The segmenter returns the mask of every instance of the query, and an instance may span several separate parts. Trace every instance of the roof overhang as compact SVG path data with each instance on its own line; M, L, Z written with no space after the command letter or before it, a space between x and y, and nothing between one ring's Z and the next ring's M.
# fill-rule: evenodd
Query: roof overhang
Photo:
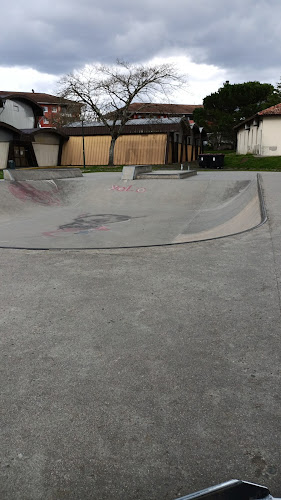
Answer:
M253 115L250 117L240 122L232 128L234 129L232 130L235 130L239 128L249 122L254 120L255 119L259 119L261 118L259 114L260 113L255 113L257 114Z
M1 122L0 120L0 128L3 128L18 135L21 135L21 131L18 129L4 122Z
M62 131L61 131L54 129L47 129L42 128L32 129L18 129L4 122L0 122L0 128L3 128L11 132L17 136L19 140L30 141L35 141L34 136L39 134L40 135L50 133L60 137L62 140L66 141L70 138L67 134Z
M6 95L1 95L0 100L0 105L2 108L4 103L7 99L10 100L14 100L22 102L29 104L32 109L33 109L34 115L39 117L44 115L43 108L33 100L27 97L23 96L19 94L8 94Z
M45 127L43 128L39 128L35 129L34 128L32 133L35 135L40 135L48 133L51 133L61 137L62 139L67 140L69 139L69 135L60 129L50 128ZM25 132L27 132L26 130Z
M31 136L24 131L10 125L4 122L0 122L0 128L2 128L8 131L13 133L19 140L32 140Z

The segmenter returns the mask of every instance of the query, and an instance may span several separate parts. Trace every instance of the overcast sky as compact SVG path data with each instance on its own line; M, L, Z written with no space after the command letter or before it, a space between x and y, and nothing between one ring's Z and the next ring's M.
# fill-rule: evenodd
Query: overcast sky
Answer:
M131 62L174 61L189 78L189 92L174 97L174 103L199 104L205 96L217 90L225 80L235 83L253 80L275 84L281 77L281 31L280 27L281 9L281 0L163 0L50 0L43 2L36 0L17 0L8 4L0 0L2 16L0 35L1 47L0 74L1 90L11 90L45 92L54 93L58 76L92 62L114 63L117 58Z

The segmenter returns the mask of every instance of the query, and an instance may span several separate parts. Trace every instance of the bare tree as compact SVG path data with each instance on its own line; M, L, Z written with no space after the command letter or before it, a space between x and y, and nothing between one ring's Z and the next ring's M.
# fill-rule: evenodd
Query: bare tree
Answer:
M118 60L114 66L106 65L96 65L88 66L83 70L66 75L59 81L59 92L62 97L76 100L85 104L93 117L104 124L111 138L108 164L113 166L115 142L122 133L126 124L133 114L128 108L137 96L141 102L152 102L156 99L169 101L169 97L173 91L177 90L185 85L186 81L171 64L164 64L151 66L136 64L131 64Z

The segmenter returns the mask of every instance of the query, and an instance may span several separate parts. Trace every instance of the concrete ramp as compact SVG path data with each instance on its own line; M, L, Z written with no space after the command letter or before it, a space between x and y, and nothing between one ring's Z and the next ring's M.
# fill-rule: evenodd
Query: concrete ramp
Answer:
M119 173L103 173L89 174L81 178L49 180L0 182L0 247L38 249L50 249L115 248L162 245L182 243L226 236L250 229L262 223L257 180L251 173L230 173L220 174L200 173L196 176L179 182L175 180L143 180L121 181Z
M23 169L4 169L4 180L15 181L42 180L47 180L60 179L82 177L82 174L80 168L57 168L53 169L31 168Z
M239 233L256 226L261 222L260 201L259 193L257 187L257 180L255 179L249 183L235 195L224 202L220 202L214 207L210 207L207 200L188 223L182 232L172 242L179 243L204 240L222 237ZM212 191L214 187L217 188L217 186L210 186L209 191Z

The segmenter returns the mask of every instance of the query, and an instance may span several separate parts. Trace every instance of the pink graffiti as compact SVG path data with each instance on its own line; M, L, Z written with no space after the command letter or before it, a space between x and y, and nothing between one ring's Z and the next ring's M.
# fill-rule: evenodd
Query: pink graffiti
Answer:
M55 192L40 190L29 184L25 182L20 183L16 181L9 184L9 190L12 195L24 202L31 200L32 202L45 205L58 206L61 204L59 199L57 195L57 188L55 188Z
M140 187L142 188L134 189L130 189L134 186L131 185L127 187L122 186L112 185L113 186L109 189L112 190L122 192L127 192L129 191L133 192L142 193L146 192L146 188Z

